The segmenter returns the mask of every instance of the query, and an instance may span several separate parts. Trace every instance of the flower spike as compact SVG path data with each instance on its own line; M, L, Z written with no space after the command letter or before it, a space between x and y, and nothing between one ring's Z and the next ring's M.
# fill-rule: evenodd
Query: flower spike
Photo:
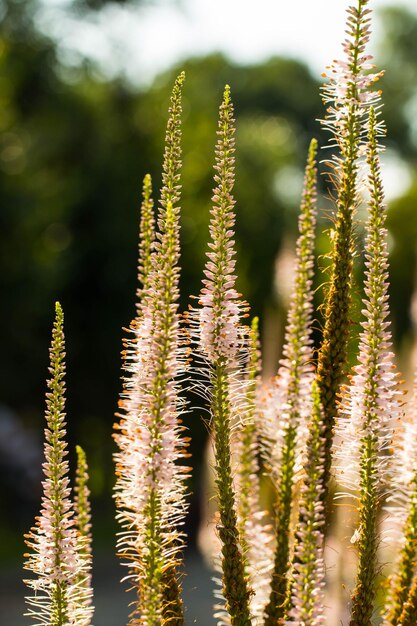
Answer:
M295 281L288 317L283 355L277 377L272 384L272 388L268 389L263 414L263 443L266 461L273 479L277 498L276 509L276 540L275 559L270 598L265 610L265 626L273 626L284 616L284 602L287 595L288 576L290 563L290 548L291 516L293 505L293 490L295 479L295 467L298 459L302 441L300 434L305 428L306 421L311 411L311 388L314 376L312 364L313 355L312 344L313 288L315 229L316 222L317 142L314 138L310 145L306 169L303 195L299 220L299 237L297 243L297 251Z
M395 623L399 626L415 626L417 619L417 572L413 578L410 590L398 621Z
M321 626L325 624L324 608L325 604L324 595L325 575L324 554L324 509L322 499L322 475L324 468L325 436L320 397L316 382L312 390L312 412L305 450L304 467L304 478L300 496L300 520L297 527L291 588L289 623L307 626Z
M257 429L258 407L258 395L261 365L260 360L259 331L259 321L256 316L252 321L249 333L249 356L245 374L248 383L245 395L242 402L240 418L232 435L232 451L236 464L234 485L236 493L238 525L242 546L246 559L245 564L253 594L251 598L251 612L254 624L262 624L264 608L270 593L270 585L273 561L272 539L270 526L267 522L267 515L260 509L259 458L259 446Z
M77 462L77 466L74 493L74 509L75 513L74 518L77 534L78 551L81 558L84 562L83 572L79 575L77 583L83 592L86 611L90 610L92 618L92 609L90 608L92 603L92 589L91 585L92 577L92 551L91 516L90 491L87 484L89 479L86 455L83 449L78 445L76 446Z
M396 626L401 615L406 601L410 605L406 612L410 612L413 602L412 598L415 591L411 591L417 556L417 378L414 387L414 392L403 427L400 440L395 448L394 455L393 494L390 499L392 511L397 518L400 526L402 543L393 574L389 577L386 605L387 612L384 621L384 626ZM414 595L414 606L417 611L417 595Z
M375 111L371 106L368 125L369 139L367 161L369 168L368 182L370 197L365 256L366 261L364 315L359 346L359 365L355 366L353 378L342 402L342 414L338 420L338 428L341 445L335 456L341 461L338 480L352 495L359 491L359 526L356 533L359 561L355 588L352 595L352 610L350 626L364 626L370 623L374 608L374 600L378 565L377 552L380 541L380 530L378 526L378 516L391 476L390 449L394 425L401 416L400 392L391 349L392 341L387 318L389 314L388 297L388 271L387 232L385 227L386 213L380 170L377 139L378 125Z
M317 379L320 391L326 428L326 448L323 498L327 499L327 488L330 475L332 443L338 396L347 361L347 344L349 339L353 249L352 228L353 213L358 203L359 158L362 153L365 124L370 106L377 107L380 92L371 89L381 74L369 74L371 56L366 53L370 32L370 17L369 0L357 0L357 4L348 9L347 30L348 37L343 46L345 60L334 62L330 68L330 81L323 89L324 102L329 105L323 125L332 133L331 147L336 147L338 152L329 164L331 168L331 179L336 189L336 209L333 244L331 274L325 305L323 338L318 358Z
M340 150L342 157L347 157L354 148L353 144L360 138L365 145L367 140L365 129L370 108L378 109L381 91L371 89L381 77L384 72L369 72L376 67L372 63L373 57L366 52L370 37L371 27L371 9L368 8L369 0L357 0L357 5L348 7L347 26L346 30L347 38L343 44L344 60L336 60L328 67L330 80L322 89L324 103L328 105L326 118L321 123L332 133L331 143L337 145Z
M25 568L36 574L36 578L25 580L26 585L33 589L35 595L26 599L30 609L27 614L37 624L48 624L48 626L88 626L91 620L92 608L89 604L91 593L84 585L89 576L89 570L84 559L80 557L78 540L73 515L74 511L71 499L68 474L67 447L65 440L65 343L63 329L63 312L60 304L56 303L50 355L50 370L51 377L48 381L48 391L46 398L45 460L43 466L44 475L42 505L41 512L34 527L26 537L26 542L31 551L27 556Z
M209 399L214 448L219 520L217 527L221 543L222 561L222 589L227 616L219 616L223 623L229 621L234 626L247 626L251 625L250 604L250 592L238 524L231 463L231 429L234 418L239 414L239 403L237 389L243 389L240 377L240 363L243 349L247 354L241 318L246 309L235 288L235 254L233 237L235 217L233 209L235 202L232 195L234 180L234 131L233 108L230 96L230 88L226 85L219 113L218 136L215 153L215 181L217 185L214 191L209 230L211 240L209 244L208 260L204 271L205 277L199 300L200 308L192 312L192 328L197 344L197 358L205 364L208 372L208 382L201 382L202 394Z
M155 238L155 228L154 205L152 198L152 182L150 174L146 174L144 178L143 185L141 211L140 231L139 236L139 252L138 275L138 279L140 286L137 291L138 308L140 309L140 303L143 297L145 297L150 286L149 282L152 266L152 254Z
M178 307L179 257L179 228L181 109L181 97L184 73L177 78L172 92L163 165L163 185L158 215L159 231L153 244L149 181L145 179L144 210L148 210L147 219L142 213L139 278L146 289L138 306L138 316L129 327L134 339L127 342L125 369L128 373L121 402L124 411L116 435L119 451L116 457L118 477L116 487L117 515L124 528L118 542L120 553L127 561L130 579L138 594L138 600L133 609L130 625L159 626L168 622L174 626L182 626L184 622L180 583L177 569L180 563L183 546L183 533L180 529L186 512L185 493L185 481L189 468L177 463L188 456L180 416L184 404L179 396L178 377L183 370L185 358L180 335Z

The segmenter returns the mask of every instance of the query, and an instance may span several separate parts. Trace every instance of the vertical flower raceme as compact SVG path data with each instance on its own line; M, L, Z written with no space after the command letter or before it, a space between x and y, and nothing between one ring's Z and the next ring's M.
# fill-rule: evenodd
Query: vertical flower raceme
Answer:
M181 562L183 543L182 526L186 508L185 499L185 479L189 470L179 462L187 456L186 449L187 441L183 434L180 416L183 406L179 395L178 378L184 366L184 348L180 335L178 307L179 257L179 228L181 109L181 96L184 74L180 74L174 85L167 128L163 170L163 185L158 216L159 231L153 244L153 221L146 180L143 209L148 211L147 218L142 212L139 277L146 292L142 291L137 316L130 329L134 339L127 342L125 370L129 373L125 381L121 404L124 411L116 435L119 451L116 457L117 468L116 499L118 507L118 517L124 528L118 543L121 555L127 559L129 579L139 595L129 623L147 626L158 626L169 622L176 626L181 626L184 622L178 567Z
M139 422L132 417L139 409L138 401L141 397L141 387L146 384L148 368L150 364L150 346L152 318L146 305L149 300L150 292L150 278L152 267L152 254L155 242L155 223L151 176L146 174L143 181L139 236L138 279L136 310L136 318L132 321L128 330L130 336L129 340L124 339L123 343L126 348L122 353L126 362L125 366L132 375L127 383L129 391L120 403L124 410L122 414L118 415L121 421L114 426L119 433L115 438L124 450L124 464L129 456L131 464L131 471L135 472L135 453L129 454L130 442L140 436ZM130 485L130 475L126 475L126 482ZM124 481L124 477L119 477L118 485Z
M289 602L290 608L288 618L289 623L307 626L320 626L324 624L324 608L325 604L324 595L325 576L324 555L324 506L322 500L323 485L321 480L324 469L325 433L319 392L316 383L313 387L312 413L309 425L309 430L305 448L304 463L304 475L300 498L300 520L297 527L294 554L294 561Z
M386 214L380 171L377 140L378 126L375 110L371 107L369 118L369 140L367 158L369 169L369 188L370 196L365 255L366 270L363 330L360 335L358 364L342 403L342 414L337 422L341 443L336 455L341 462L339 480L354 496L359 490L359 526L354 535L358 550L359 560L355 587L352 596L351 626L364 626L370 624L374 608L374 600L378 567L377 553L380 537L378 518L382 503L387 491L390 478L390 448L394 425L400 416L400 396L391 345L388 316L388 259L385 222Z
M68 473L68 463L65 459L67 452L65 440L65 345L63 329L63 313L61 307L57 302L50 352L50 375L46 400L45 460L43 466L44 474L42 508L35 526L25 538L30 551L24 566L37 576L24 582L34 591L34 596L26 598L29 608L27 615L37 624L46 624L50 626L89 626L91 615L91 607L85 605L84 579L88 579L89 569L85 570L86 561L80 557L78 548L77 535L73 517L73 505L71 501Z
M117 441L128 448L130 440L139 436L137 420L130 418L138 409L138 400L141 396L141 386L146 382L147 370L150 363L150 346L152 318L146 305L149 300L150 292L150 279L152 267L152 254L155 243L155 221L152 194L152 185L151 178L148 173L144 178L142 194L141 213L139 236L138 281L139 285L137 290L136 317L132 322L128 331L132 336L129 340L123 340L127 349L122 354L126 359L126 367L130 367L131 377L128 383L129 387L129 392L122 402L125 413L119 416L121 421L115 426L122 434ZM129 450L125 449L125 463ZM133 454L130 461L135 462Z
M139 254L138 273L139 287L137 291L137 305L139 316L141 310L142 300L146 295L150 286L149 282L152 266L152 252L155 240L155 229L154 206L152 198L152 180L148 173L144 178L143 184L139 241Z
M385 626L395 626L401 623L399 619L411 592L413 577L416 571L417 551L417 379L414 394L409 406L407 417L404 422L400 440L394 451L393 492L390 499L394 514L397 518L402 532L401 542L402 543L394 570L388 582L388 594L386 604L386 615L384 621ZM417 604L414 608L417 612Z
M270 582L273 559L270 527L266 520L266 513L260 509L260 487L259 446L256 420L258 416L258 394L260 367L259 326L258 318L254 317L249 334L249 356L246 368L247 388L243 396L237 423L231 437L233 457L236 462L235 479L234 483L236 493L238 526L242 546L246 559L245 565L253 593L251 600L251 612L254 624L262 624L264 608L270 592Z
M397 622L396 621L397 626L414 626L417 622L417 571L413 577L410 589L405 602L403 606L401 614Z
M371 89L381 74L368 72L372 67L370 55L366 51L370 33L370 17L369 0L357 0L356 5L348 8L347 38L343 45L344 61L334 61L330 68L330 80L323 90L324 101L328 106L326 118L322 125L332 133L331 147L337 151L329 164L331 168L330 177L336 188L336 210L333 241L331 275L325 303L323 338L318 360L317 380L320 388L326 428L326 448L323 498L326 498L328 481L330 476L331 454L337 398L347 359L347 344L349 336L353 246L352 239L352 226L353 214L358 201L358 160L363 151L364 130L369 107L377 105L380 92Z
M260 366L259 331L259 320L256 316L252 321L249 336L249 357L246 369L248 382L247 390L242 402L241 421L238 425L234 452L237 460L237 480L239 491L239 499L238 504L242 526L246 524L250 517L252 508L251 503L252 497L257 495L253 493L254 478L258 473L259 466L257 461L258 451L255 421L257 389L259 380Z
M207 368L208 380L201 383L202 392L209 400L214 449L219 520L217 527L221 544L222 560L222 590L228 617L232 626L247 626L251 624L250 605L250 592L242 545L240 540L231 465L231 425L239 410L235 405L238 387L245 388L240 376L242 350L247 351L241 319L245 309L235 288L235 255L233 238L235 217L233 209L235 202L232 195L234 180L234 131L233 108L230 96L230 88L226 86L220 112L216 150L214 204L211 211L209 252L205 270L205 278L199 300L200 308L192 313L192 323L196 323L197 357Z
M85 554L92 554L91 541L91 507L89 499L90 493L88 486L88 482L89 478L87 461L85 451L79 446L76 447L77 459L77 467L75 485L75 496L74 501L76 525L80 536L86 539L85 546Z
M90 612L90 622L93 613L92 606L92 575L91 571L92 565L92 549L91 518L90 491L87 484L89 479L86 455L83 449L79 446L76 447L77 461L77 466L74 493L74 516L75 526L77 530L77 538L79 558L83 561L83 569L78 577L77 584L80 588L80 598L85 607L86 613Z
M267 393L264 405L262 430L266 461L271 473L277 495L276 512L276 546L270 598L266 610L265 625L272 626L284 615L284 603L287 593L288 576L290 560L291 517L293 505L293 492L296 462L300 449L301 438L300 433L311 410L311 387L314 375L312 363L313 354L312 347L311 328L313 312L313 297L314 249L315 241L317 169L316 165L317 141L312 139L306 168L305 181L299 221L299 238L297 244L295 283L292 295L288 318L283 356L277 376Z

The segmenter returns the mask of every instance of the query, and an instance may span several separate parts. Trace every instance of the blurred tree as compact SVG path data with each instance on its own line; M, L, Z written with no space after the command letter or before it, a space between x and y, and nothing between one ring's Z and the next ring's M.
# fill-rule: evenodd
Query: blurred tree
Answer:
M59 298L65 308L67 324L69 408L73 439L79 440L89 451L93 492L104 493L112 481L111 430L119 389L121 329L134 313L139 196L142 176L149 170L157 186L160 181L160 165L170 89L178 67L157 78L149 91L136 91L121 80L102 82L88 63L74 70L60 67L53 42L37 31L33 24L32 5L8 0L0 41L0 180L1 294L4 305L0 310L1 368L0 397L29 423L41 429L49 331L54 301ZM199 291L208 224L218 103L225 83L230 82L238 116L237 157L238 240L240 287L255 309L260 314L271 293L274 260L286 229L294 227L305 152L320 110L318 84L303 64L278 58L254 67L235 66L219 55L184 63L188 77L185 92L182 257L183 306L187 307L189 294ZM202 428L194 434L197 450L204 435Z
M411 186L402 197L391 203L389 209L388 226L392 236L391 263L391 308L394 324L396 342L403 343L409 338L412 329L411 302L412 295L417 286L417 118L417 14L400 7L390 7L381 11L383 33L377 53L382 67L386 67L386 72L381 84L384 94L384 107L383 114L386 120L388 131L387 142L404 160L406 166L412 174L413 181Z
M166 4L181 4L181 0L73 0L69 6L69 9L81 11L96 11L101 9L107 5L115 4L124 5L156 5L165 3Z
M381 87L384 92L384 117L387 123L389 143L404 157L415 159L417 155L417 22L417 14L402 7L394 7L383 8L380 13L383 34L377 49L378 66L386 68L385 75L381 82Z
M390 289L391 299L390 304L395 324L394 329L399 342L408 337L412 328L412 318L411 303L414 292L417 287L416 280L417 258L417 177L408 192L391 204L390 208L388 225L393 243L390 256L391 268L391 285Z
M148 91L134 89L120 79L104 82L86 60L79 68L65 68L59 63L54 42L38 32L34 25L35 1L4 0L0 5L2 20L0 47L0 289L3 305L0 309L0 399L27 421L42 427L44 380L46 376L48 340L55 299L62 301L66 314L70 427L74 438L86 446L90 459L93 493L107 493L112 479L111 430L119 389L121 329L134 314L136 252L141 179L149 170L157 187L160 182L160 166L170 87L180 68L175 68L158 77ZM182 64L188 75L185 90L182 241L182 306L187 307L189 293L199 293L211 195L217 110L224 84L230 82L237 115L237 237L240 289L259 315L273 298L274 262L283 242L295 230L302 172L307 146L312 135L321 133L316 119L322 116L318 82L301 62L277 58L255 66L239 66L216 54ZM385 87L390 141L406 159L415 159L417 148L409 109L416 100L417 51L414 36L417 18L396 9L394 20L389 13L384 26L388 34ZM404 257L395 257L395 250L415 253L415 242L407 225L417 221L411 194L403 210L400 203L391 213L394 238L393 285L402 286L397 298L411 292L414 277L412 264L403 272ZM397 327L410 324L404 313L404 302L394 301ZM204 435L202 427L194 432L194 447L198 450ZM400 70L404 66L407 72L407 85L402 85ZM103 1L81 0L91 6L102 6ZM403 45L403 32L410 33Z
M120 82L105 84L93 77L87 65L72 77L72 83L62 78L53 43L36 31L30 18L30 8L12 2L5 17L0 42L0 94L1 108L0 169L1 289L4 303L0 315L2 350L0 366L2 372L1 397L4 403L41 427L42 401L47 361L47 334L54 300L61 297L68 313L69 357L69 383L73 391L68 407L79 427L86 434L95 432L88 450L93 456L93 484L99 490L103 484L101 456L110 450L112 417L117 403L120 338L120 329L134 294L137 219L135 208L140 179L148 159L146 142L140 127L135 121L136 97ZM92 343L89 354L84 348Z

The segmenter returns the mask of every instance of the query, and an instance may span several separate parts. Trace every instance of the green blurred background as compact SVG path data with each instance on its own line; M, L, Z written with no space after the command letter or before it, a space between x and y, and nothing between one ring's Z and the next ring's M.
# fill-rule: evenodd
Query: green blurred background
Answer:
M276 57L257 64L239 64L218 53L187 60L138 86L119 72L109 77L94 61L81 55L67 64L54 38L39 28L39 3L34 0L1 0L0 5L0 254L1 268L0 347L0 567L17 572L22 560L22 533L28 530L39 508L44 392L54 300L60 300L66 313L68 410L68 427L71 449L78 441L88 453L95 518L95 543L98 554L113 551L115 527L111 492L113 483L112 428L120 386L120 353L123 330L134 314L137 244L141 180L150 171L157 190L160 182L160 167L170 88L177 73L185 68L182 242L182 308L199 289L207 235L217 111L224 83L231 84L237 119L237 235L239 288L262 321L267 373L273 373L277 362L288 295L288 271L295 234L304 160L308 143L314 134L324 146L327 140L316 120L324 115L319 92L320 78L302 61ZM413 359L413 327L417 319L416 273L417 224L417 14L397 7L380 11L376 54L378 66L387 68L382 84L388 133L387 174L396 191L390 199L391 303L395 339L402 369L408 372ZM195 412L186 418L193 437L194 472L189 527L192 544L199 517L199 490L206 429ZM75 0L65 9L78 20L100 14L106 3L99 0ZM322 176L323 211L318 242L321 268L326 264L329 194ZM325 274L318 274L317 287L326 280ZM356 236L359 246L363 235L359 225ZM360 295L360 266L356 291Z

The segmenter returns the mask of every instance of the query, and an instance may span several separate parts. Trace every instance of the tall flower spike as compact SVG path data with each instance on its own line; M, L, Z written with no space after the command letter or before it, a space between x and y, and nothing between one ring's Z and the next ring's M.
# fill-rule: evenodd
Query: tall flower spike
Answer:
M331 178L336 190L336 204L331 273L324 312L324 326L322 343L318 358L317 378L323 406L326 429L326 448L323 498L327 498L327 488L330 475L333 434L338 394L345 371L350 322L349 317L351 294L353 244L352 235L352 222L354 210L358 202L358 160L362 152L361 146L369 107L377 105L380 93L370 89L382 74L369 74L371 56L366 53L370 32L370 11L367 7L369 0L357 0L357 6L348 8L347 31L348 37L343 46L345 57L343 61L334 61L330 68L330 82L323 88L323 100L329 105L323 125L332 133L332 144L338 151L329 164L331 168Z
M395 463L393 485L393 494L390 499L402 531L402 544L397 562L393 573L388 582L388 594L386 603L387 611L384 621L385 626L396 626L401 615L410 592L417 559L417 380L416 378L413 397L409 405L406 419L404 421L401 439L395 449L394 455ZM414 608L417 612L417 603Z
M335 60L328 68L330 81L322 89L324 103L328 105L326 118L321 123L332 133L331 143L337 145L340 151L342 159L351 157L356 143L359 138L366 144L367 139L365 130L370 107L378 108L381 91L371 89L382 76L383 72L372 73L368 71L375 68L372 62L373 57L366 52L371 32L371 11L368 7L370 0L356 0L356 6L350 6L347 11L346 38L343 44L344 60ZM339 177L338 166L343 164L337 156L335 162L337 176ZM325 72L323 76L328 77Z
M61 306L57 302L50 351L50 378L47 383L49 391L46 396L45 460L43 466L44 475L42 505L41 512L34 527L26 537L26 542L31 551L27 556L25 568L36 574L36 578L25 580L26 585L33 589L35 595L26 599L29 606L28 615L37 624L47 624L51 626L89 626L91 615L91 606L86 607L84 590L78 583L89 576L85 569L85 561L81 559L78 551L77 534L74 523L68 475L67 448L65 441L65 347L63 329L63 314Z
M163 169L163 183L158 219L159 231L152 251L151 266L146 266L142 257L139 268L148 267L149 274L142 273L142 284L147 285L147 293L142 296L137 319L131 325L132 340L127 343L125 371L129 374L125 381L121 404L124 411L116 437L119 448L116 458L117 468L116 498L118 506L118 517L125 529L118 541L121 556L127 559L130 580L138 595L129 623L133 625L156 626L169 622L175 626L181 626L184 622L180 583L177 571L183 547L183 533L181 529L186 511L185 494L185 479L189 469L177 463L186 456L187 439L182 436L183 429L180 418L182 402L179 396L178 377L183 368L184 351L180 335L178 308L179 287L179 211L180 185L181 96L184 74L180 74L173 89L167 130Z
M377 553L380 537L378 517L390 478L390 449L393 427L400 417L400 395L394 363L394 356L390 349L392 344L389 328L387 231L385 227L386 215L380 170L377 139L378 124L375 111L371 107L369 118L369 141L367 159L369 170L369 188L370 196L365 255L366 272L363 329L360 334L358 364L342 403L342 413L337 423L341 442L335 457L341 461L341 471L338 479L354 496L359 489L359 526L354 536L358 548L359 560L355 588L352 595L351 626L364 626L370 624L373 611L378 566Z
M307 626L320 626L325 623L324 610L325 603L324 594L325 576L324 553L324 508L322 500L322 475L324 468L325 436L320 397L316 383L313 384L312 416L309 425L309 432L305 448L304 469L304 478L300 496L300 521L297 528L294 555L294 570L292 576L289 618L289 623Z
M150 174L146 174L144 178L143 185L141 211L140 231L139 236L139 251L138 278L140 286L137 291L138 313L140 309L140 303L150 287L149 282L152 266L152 252L155 239L155 229L154 206L152 198L152 182Z
M155 243L155 226L154 207L152 197L152 183L150 175L146 174L143 181L142 200L140 212L140 219L138 255L138 281L136 309L136 319L131 322L129 332L136 336L132 341L123 340L123 344L128 348L121 353L128 360L136 360L136 366L134 378L138 389L146 377L146 367L149 361L148 354L150 348L149 343L151 332L151 325L150 315L144 315L145 311L149 312L146 306L146 300L150 295L150 279L152 268L152 254ZM123 415L119 415L120 423L116 425L117 430L124 431L126 438L137 436L136 422L128 419ZM134 394L130 393L129 398L124 401L124 407L129 414L127 405ZM136 341L137 349L132 346ZM127 434L130 426L131 432Z
M90 624L93 611L91 606L93 593L92 588L92 549L91 518L90 491L88 487L88 482L89 478L87 461L85 452L80 446L76 446L77 462L77 466L74 493L74 508L75 514L74 519L77 532L78 553L80 558L84 564L83 571L78 577L77 584L82 592L86 613L90 612Z
M202 384L203 394L209 397L212 430L214 446L217 494L220 520L217 527L221 543L222 559L222 589L228 615L232 626L247 626L251 625L250 606L250 591L245 570L245 561L240 541L231 466L231 424L238 411L235 405L236 387L243 384L239 379L242 348L247 348L242 337L244 331L240 321L245 309L235 288L235 256L233 236L235 217L233 209L235 202L232 195L234 180L234 131L233 108L230 96L230 87L226 86L219 113L218 138L216 150L214 204L211 211L209 252L205 270L205 277L199 301L201 308L193 313L193 319L197 324L195 331L198 343L197 356L207 365L209 381Z
M256 316L252 321L249 337L249 356L246 373L248 384L241 408L241 415L232 437L232 452L236 461L235 482L237 505L238 528L244 553L246 558L246 568L253 593L251 600L251 610L254 624L262 624L264 608L270 592L270 582L273 557L271 542L271 529L266 520L266 514L260 509L259 460L259 447L256 423L258 415L258 392L260 372L259 321Z
M404 604L401 614L397 622L396 621L397 626L415 626L417 619L417 573L415 573L412 582L406 601Z
M311 390L314 374L311 362L313 357L311 332L312 333L314 253L316 216L316 195L317 169L316 165L317 141L313 138L309 149L299 223L299 237L297 243L295 282L288 317L283 355L278 374L267 394L263 416L263 439L266 461L271 473L276 493L276 524L275 531L276 539L275 560L272 578L270 598L265 611L265 626L275 625L284 614L284 603L287 593L290 553L291 516L293 505L293 492L296 461L299 455L301 441L300 432L311 412Z

